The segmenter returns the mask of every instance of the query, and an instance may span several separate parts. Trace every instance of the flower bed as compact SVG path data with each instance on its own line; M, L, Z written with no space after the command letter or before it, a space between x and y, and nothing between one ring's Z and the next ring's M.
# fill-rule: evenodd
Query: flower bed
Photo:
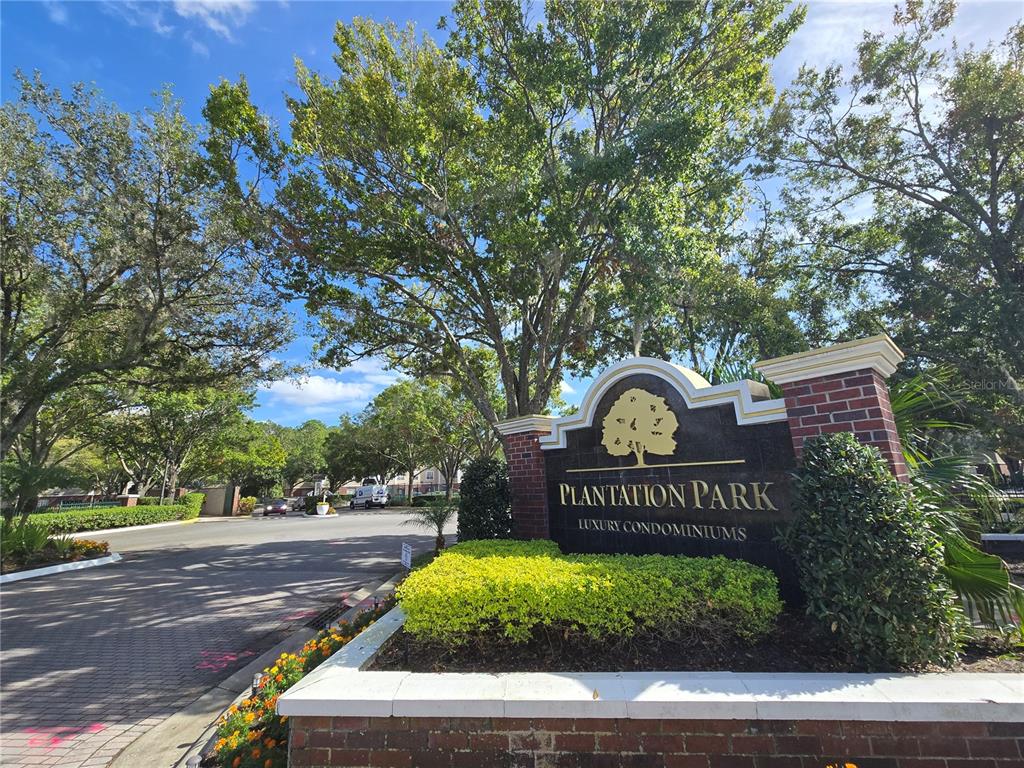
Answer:
M50 534L63 534L192 519L199 516L205 494L198 493L187 494L178 504L127 507L99 508L76 511L31 514L31 521L37 525L45 527Z
M53 565L97 558L110 555L107 542L79 539L68 541L48 539L41 549L34 551L5 552L0 569L0 573L4 574L40 568Z
M217 739L212 752L206 756L203 765L215 768L285 768L288 760L288 718L276 715L276 702L281 695L394 606L394 599L387 599L375 609L362 612L351 622L343 621L321 632L306 643L298 654L282 654L271 667L265 669L259 685L253 693L238 704L231 706L218 722Z

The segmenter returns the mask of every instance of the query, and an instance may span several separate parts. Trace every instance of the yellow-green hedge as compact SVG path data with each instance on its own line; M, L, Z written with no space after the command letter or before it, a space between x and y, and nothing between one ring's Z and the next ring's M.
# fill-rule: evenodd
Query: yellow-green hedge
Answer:
M397 590L399 602L407 615L405 630L414 636L454 646L475 639L502 637L517 644L529 640L536 628L546 626L584 634L596 639L651 633L664 638L699 635L706 637L754 639L769 632L782 608L776 576L765 568L722 557L706 558L612 555L562 555L552 541L519 542L499 540L480 540L458 544L418 571L413 572Z

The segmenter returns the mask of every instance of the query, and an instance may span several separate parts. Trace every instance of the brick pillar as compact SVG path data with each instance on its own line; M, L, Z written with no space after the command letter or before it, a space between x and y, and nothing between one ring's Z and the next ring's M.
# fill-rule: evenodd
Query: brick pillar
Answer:
M886 380L903 358L903 354L885 334L757 363L755 367L769 379L780 385L783 391L794 452L799 461L806 438L826 433L846 431L853 433L860 442L877 447L898 479L905 482L908 476L892 411Z
M502 434L512 497L513 536L518 539L534 539L549 538L549 528L544 457L539 445L539 438L550 433L550 417L528 416L500 423L497 430Z

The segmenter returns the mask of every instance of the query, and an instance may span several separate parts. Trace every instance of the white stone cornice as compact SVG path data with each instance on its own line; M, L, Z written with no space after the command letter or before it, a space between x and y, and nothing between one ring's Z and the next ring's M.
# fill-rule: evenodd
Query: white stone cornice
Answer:
M784 384L826 376L868 369L876 371L884 378L888 378L904 358L904 354L886 333L874 336L758 362L754 366L765 378L778 384Z
M787 420L784 400L768 399L768 389L764 384L748 380L712 385L696 372L669 362L652 358L638 357L622 361L611 366L596 378L584 396L577 413L552 420L548 428L549 434L541 437L539 441L541 450L565 448L567 444L567 432L591 426L600 400L612 385L626 377L639 374L653 375L665 380L674 386L690 409L729 404L733 406L738 424L755 424Z
M497 431L504 436L529 432L542 433L546 435L551 432L555 417L547 415L528 415L500 422L496 426Z

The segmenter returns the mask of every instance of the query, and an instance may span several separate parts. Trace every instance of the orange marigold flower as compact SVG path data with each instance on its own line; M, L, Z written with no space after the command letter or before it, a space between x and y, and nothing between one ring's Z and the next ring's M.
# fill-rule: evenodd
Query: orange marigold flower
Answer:
M259 757L261 753L261 749L259 747L255 747L252 751L251 755L254 759Z
M264 764L264 768L271 768L273 760L269 758L265 760Z
M236 756L234 760L232 762L232 767L234 768L238 768L238 767L241 763L241 756Z
M265 746L269 749L273 749L277 744L276 740L272 738L265 740Z

